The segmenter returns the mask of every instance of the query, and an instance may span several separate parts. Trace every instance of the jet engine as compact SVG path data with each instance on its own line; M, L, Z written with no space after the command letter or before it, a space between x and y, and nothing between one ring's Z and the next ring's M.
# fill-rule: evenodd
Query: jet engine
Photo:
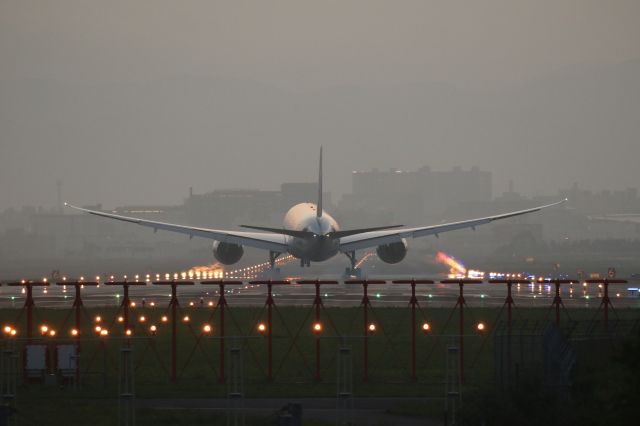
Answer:
M376 250L379 259L386 263L393 264L397 263L401 261L405 258L407 251L407 244L405 239L402 239L402 241L378 246Z
M242 245L230 243L215 241L213 244L213 253L216 260L225 265L230 265L235 263L239 261L243 255L244 251Z

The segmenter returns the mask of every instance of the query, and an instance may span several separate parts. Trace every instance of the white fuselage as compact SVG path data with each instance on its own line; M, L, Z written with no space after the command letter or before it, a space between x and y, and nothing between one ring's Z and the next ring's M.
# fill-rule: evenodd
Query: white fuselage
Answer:
M301 203L293 206L286 214L283 225L286 230L307 231L314 233L317 236L311 239L307 239L292 237L287 237L288 249L289 253L295 257L309 261L317 262L326 260L334 256L338 253L339 243L337 239L328 238L326 235L331 232L338 231L339 227L335 219L323 211L320 217L317 216L317 208L316 204L310 203Z

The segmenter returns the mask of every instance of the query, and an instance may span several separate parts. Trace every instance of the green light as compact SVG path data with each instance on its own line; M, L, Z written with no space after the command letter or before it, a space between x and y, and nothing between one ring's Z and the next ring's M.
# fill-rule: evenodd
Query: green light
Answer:
M328 297L328 294L326 293L325 292L324 297Z
M428 295L429 298L433 298L433 295L431 294Z
M485 298L485 295L483 294L480 295L481 298Z
M588 299L589 299L589 295L586 295L585 298Z
M380 298L380 293L376 293L376 298Z
M11 300L15 300L15 296L11 296Z
M118 298L121 296L118 294L116 294L115 297Z

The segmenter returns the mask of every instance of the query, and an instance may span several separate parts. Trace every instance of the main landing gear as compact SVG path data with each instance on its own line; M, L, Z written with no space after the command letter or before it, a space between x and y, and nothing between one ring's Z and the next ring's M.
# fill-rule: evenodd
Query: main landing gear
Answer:
M270 267L261 274L265 277L263 278L272 279L278 279L280 275L280 268L275 267L275 263L277 258L282 254L279 252L269 251L269 263Z
M355 251L349 251L344 254L349 258L351 265L350 269L349 267L345 268L345 278L362 278L362 269L356 267L357 259L356 261Z

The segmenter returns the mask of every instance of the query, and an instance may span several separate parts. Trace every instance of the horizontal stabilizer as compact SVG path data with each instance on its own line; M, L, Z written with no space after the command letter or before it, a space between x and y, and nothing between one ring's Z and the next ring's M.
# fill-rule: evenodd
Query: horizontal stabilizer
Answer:
M291 230L280 228L273 228L256 226L244 225L239 225L244 228L259 230L279 234L286 235L298 238L313 238L314 234L313 232L305 231Z
M368 232L384 230L392 229L397 228L404 226L405 225L390 225L392 226L387 226L367 228L356 229L336 231L332 232L328 234L331 238L337 239L348 236L360 234Z

